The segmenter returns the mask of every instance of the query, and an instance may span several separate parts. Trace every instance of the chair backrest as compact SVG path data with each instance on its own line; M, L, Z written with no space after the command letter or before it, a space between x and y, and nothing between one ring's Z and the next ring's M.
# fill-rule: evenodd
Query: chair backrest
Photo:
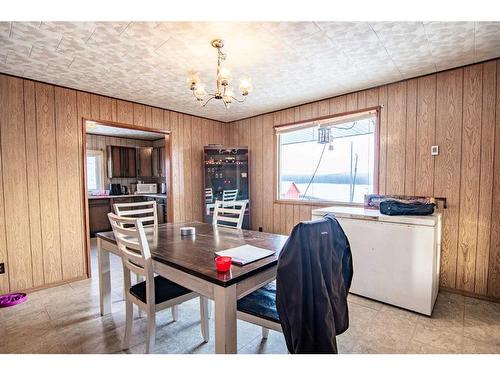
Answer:
M216 226L232 228L237 229L241 229L243 222L247 201L230 201L226 202L222 201L216 201L214 206L213 225Z
M237 199L238 193L238 189L233 189L235 190L223 190L223 194L222 201L226 202L227 201L234 201Z
M141 218L121 217L112 213L108 213L108 217L122 258L124 269L131 271L148 279L152 280L153 274L152 260L149 246ZM130 279L129 271L128 275Z
M158 220L157 205L156 201L146 201L144 202L122 203L117 203L113 204L114 210L116 214L121 217L127 217L140 220L144 226L154 226L155 230L157 229L158 225Z
M205 200L208 202L212 202L213 198L213 192L212 188L205 188Z

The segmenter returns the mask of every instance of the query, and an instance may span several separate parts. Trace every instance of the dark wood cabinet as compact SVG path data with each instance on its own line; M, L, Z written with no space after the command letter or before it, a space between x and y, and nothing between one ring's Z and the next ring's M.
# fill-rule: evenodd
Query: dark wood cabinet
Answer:
M107 146L108 168L108 178L130 178L137 177L136 149L131 147L113 146Z
M135 150L137 150L137 177L153 177L152 155L153 147L139 147Z
M89 199L89 221L90 233L93 237L97 232L110 231L111 227L107 215L111 210L111 200L107 198L102 199Z
M124 151L123 151L125 156L124 165L125 176L123 177L133 177L137 176L136 169L136 150L133 148L123 147Z
M158 219L159 224L162 224L167 222L167 200L162 198L156 198Z
M131 203L144 200L143 197L125 197L113 196L113 198L111 200L111 204L120 203ZM114 210L113 211L114 213Z
M156 177L166 177L165 164L165 147L155 147L152 151L152 156L153 176Z

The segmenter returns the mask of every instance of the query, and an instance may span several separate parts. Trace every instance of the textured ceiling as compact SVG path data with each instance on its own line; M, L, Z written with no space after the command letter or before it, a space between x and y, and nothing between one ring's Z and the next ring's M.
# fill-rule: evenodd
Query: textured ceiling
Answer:
M86 132L89 134L106 136L110 136L134 139L146 140L151 141L162 139L164 138L164 134L154 132L137 130L133 129L128 129L110 126L98 124L98 123L88 121L86 127Z
M6 73L224 121L230 121L323 98L493 58L500 56L500 22L223 22L0 22L0 72ZM254 90L244 104L235 104L227 111L220 102L212 101L207 107L202 108L195 102L185 83L187 70L198 70L208 92L212 90L215 76L216 54L209 42L216 37L224 38L228 55L227 64L235 78L246 76L252 77Z

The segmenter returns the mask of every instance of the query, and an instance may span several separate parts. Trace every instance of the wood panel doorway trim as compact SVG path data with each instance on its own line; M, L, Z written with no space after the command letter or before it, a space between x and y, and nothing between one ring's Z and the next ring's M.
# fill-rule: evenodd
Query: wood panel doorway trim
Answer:
M130 124L111 121L97 120L90 118L82 117L82 124L82 173L81 177L83 190L83 207L85 227L84 239L87 258L87 277L91 277L90 243L89 209L88 206L87 172L86 150L87 144L86 136L87 138L86 126L87 122L91 122L106 126L127 129L144 131L158 133L164 135L165 143L165 152L166 158L165 163L166 179L165 177L167 196L167 222L173 222L174 217L172 169L172 136L171 131L141 126Z

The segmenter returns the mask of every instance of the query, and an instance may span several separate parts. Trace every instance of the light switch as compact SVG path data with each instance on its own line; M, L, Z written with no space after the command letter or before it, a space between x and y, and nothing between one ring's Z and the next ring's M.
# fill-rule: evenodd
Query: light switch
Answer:
M439 146L435 145L433 146L431 146L431 154L432 156L436 156L439 155Z

